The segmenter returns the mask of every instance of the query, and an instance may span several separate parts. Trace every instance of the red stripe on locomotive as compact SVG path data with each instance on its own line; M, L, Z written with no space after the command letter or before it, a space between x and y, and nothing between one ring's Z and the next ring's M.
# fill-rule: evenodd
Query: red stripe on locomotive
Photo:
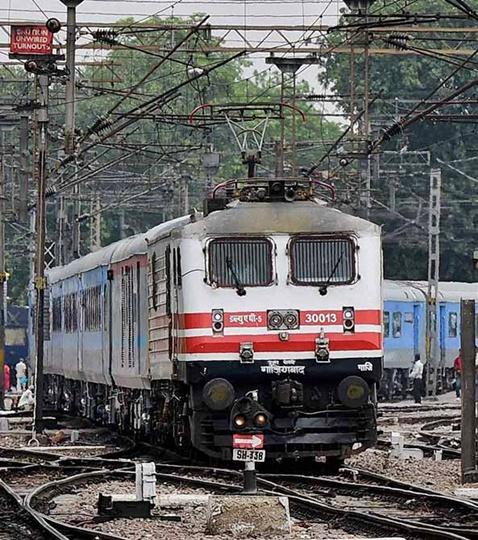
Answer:
M203 353L238 353L240 349L240 343L247 342L253 343L254 352L315 352L315 345L316 333L303 333L301 334L289 334L288 341L281 341L276 334L246 335L233 335L223 336L219 339L208 336L188 337L180 339L181 352L186 354ZM382 337L380 332L365 332L356 334L326 333L330 341L330 351L350 351L363 350L376 351L382 349Z

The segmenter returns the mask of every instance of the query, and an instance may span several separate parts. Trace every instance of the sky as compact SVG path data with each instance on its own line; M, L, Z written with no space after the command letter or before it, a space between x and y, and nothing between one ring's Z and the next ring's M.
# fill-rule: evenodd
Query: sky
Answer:
M343 4L338 0L84 0L77 9L78 19L83 22L89 22L101 20L112 21L121 16L129 15L139 19L154 14L166 17L173 15L179 16L200 12L211 14L211 24L280 24L309 25L314 23L333 24ZM1 0L0 5L0 17L1 21L18 20L41 20L46 16L55 16L60 18L66 11L60 0Z
M339 0L85 0L77 7L77 20L83 23L113 22L122 17L131 16L140 21L152 15L166 18L172 16L187 16L200 12L210 16L209 23L214 24L255 25L267 26L278 25L292 25L300 27L305 30L312 25L332 25L336 23L344 4ZM0 0L0 22L7 30L10 22L30 21L41 22L50 17L57 17L63 22L66 18L66 9L60 0ZM318 67L309 65L301 68L297 75L298 80L307 80L316 92L321 91L317 82ZM254 56L252 66L245 75L249 77L255 69L261 71L267 68L264 59L266 54ZM250 32L245 36L252 41L261 39L264 34ZM0 49L0 61L8 61L8 49ZM0 30L0 42L9 42L5 31ZM90 51L82 58L86 60L98 59ZM302 33L292 34L293 39L305 35ZM236 41L234 45L241 46L241 41ZM64 41L64 36L60 35L60 39Z

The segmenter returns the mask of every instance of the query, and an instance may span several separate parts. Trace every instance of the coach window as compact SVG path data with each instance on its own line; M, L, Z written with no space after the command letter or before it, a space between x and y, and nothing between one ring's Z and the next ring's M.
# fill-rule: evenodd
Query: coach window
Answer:
M401 337L402 321L402 316L401 312L395 312L393 313L392 326L392 333L394 338L398 338Z
M267 286L271 284L273 280L272 255L272 244L267 238L222 238L213 240L209 243L208 252L208 266L209 282L219 287L250 287Z
M384 333L384 337L389 337L390 333L390 315L388 311L385 311L383 315L383 321Z
M458 320L457 313L455 312L451 312L449 313L448 322L448 337L453 338L457 337L457 328Z
M291 268L291 277L293 284L310 286L329 284L334 285L347 284L353 282L355 275L354 245L352 239L348 238L318 237L296 237L291 240L290 248Z
M52 321L53 331L62 331L62 314L61 307L62 309L61 301L61 297L53 298L52 315Z

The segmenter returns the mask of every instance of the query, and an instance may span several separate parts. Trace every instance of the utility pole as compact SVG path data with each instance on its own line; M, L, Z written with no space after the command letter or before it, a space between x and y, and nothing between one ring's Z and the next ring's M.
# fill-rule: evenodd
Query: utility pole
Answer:
M66 52L66 64L68 75L65 92L66 96L65 127L65 153L69 156L75 155L75 126L76 92L75 80L76 72L76 8L81 4L83 0L60 0L67 7L67 29ZM81 212L80 203L80 187L76 184L73 189L73 195L74 199L73 204L72 231L72 249L69 259L77 258L80 254L80 224L79 217ZM58 250L59 253L64 253L64 244L65 238L64 229L65 221L61 215L58 224L59 232L58 237L59 241ZM62 264L67 261L62 260L58 262ZM76 172L76 163L74 166Z
M432 169L430 176L430 188L429 211L428 234L428 279L427 302L426 333L426 358L428 370L427 371L427 395L436 396L438 376L438 372L440 361L440 350L438 340L438 332L437 327L439 319L439 306L438 297L440 246L439 242L440 232L441 188L441 169Z
M5 358L5 328L6 320L4 320L6 310L4 309L6 300L4 293L4 284L6 281L5 258L5 178L3 148L3 143L0 152L0 409L4 408L4 396L5 392L3 375Z
M476 465L476 418L475 403L476 399L475 394L475 300L461 300L461 348L462 370L462 408L461 431L461 473L462 483L476 482L478 479L478 471Z
M20 118L19 128L20 132L19 137L19 191L18 214L20 220L24 223L26 223L28 219L28 201L29 185L28 162L29 127L29 117L26 115L21 115Z
M48 101L49 75L39 73L37 77L39 89L39 107L37 111L37 121L39 126L38 157L38 178L36 212L36 230L37 236L36 243L35 276L34 284L36 293L35 314L35 348L36 352L35 373L35 394L34 427L35 434L41 433L43 429L43 390L44 334L45 296L46 281L45 276L45 247L46 225L46 195L47 169L46 165L47 149Z
M90 251L92 252L96 251L101 248L101 211L100 196L96 195L94 204L92 200L90 207L91 208L90 215L91 213L90 222Z

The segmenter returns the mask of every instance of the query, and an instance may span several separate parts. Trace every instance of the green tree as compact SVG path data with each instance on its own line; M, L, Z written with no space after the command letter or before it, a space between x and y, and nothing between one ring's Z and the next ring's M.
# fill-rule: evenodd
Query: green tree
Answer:
M476 97L476 88L463 94L462 98L472 102L450 104L442 107L424 120L414 124L382 146L380 150L405 151L431 151L432 166L442 168L441 280L473 280L471 253L476 242L478 181L473 180L476 151L476 124L468 122L456 122L439 118L440 114L464 116L475 113L473 101ZM423 111L425 105L419 102L436 89L431 100L440 101L476 77L476 64L468 64L472 69L459 69L449 80L445 81L457 67L442 60L417 54L405 56L371 56L370 61L370 85L372 97L380 94L371 108L372 123L376 126L375 136L385 127L408 114L414 106ZM404 229L402 235L389 234L393 241L384 245L386 276L390 278L425 278L427 263L426 232L429 176L415 165L402 165L402 174L387 178L379 177L379 182L372 186L374 197L385 204L389 204L391 179L398 183L396 197L397 211L414 220L418 205L423 204L421 231L412 227ZM340 106L346 113L350 113L350 83L351 73L349 56L342 54L332 54L325 61L322 82L338 95ZM458 34L445 36L436 30L436 26L475 26L476 22L459 20L426 25L430 33L415 35L413 40L407 38L406 43L418 48L455 47L457 38L463 37L465 47L470 37ZM371 213L384 225L386 233L391 233L405 223L397 215ZM363 56L357 55L355 65L357 77L356 91L359 96L363 91ZM373 3L374 13L397 13L399 9L396 4L390 5L382 1ZM373 47L387 47L389 36L371 32ZM431 13L430 2L420 1L413 4L413 13ZM454 161L453 166L468 175L468 177L439 162ZM333 37L338 42L345 37L341 34ZM474 0L468 3L478 9L478 2ZM458 64L464 60L463 56L458 58Z

